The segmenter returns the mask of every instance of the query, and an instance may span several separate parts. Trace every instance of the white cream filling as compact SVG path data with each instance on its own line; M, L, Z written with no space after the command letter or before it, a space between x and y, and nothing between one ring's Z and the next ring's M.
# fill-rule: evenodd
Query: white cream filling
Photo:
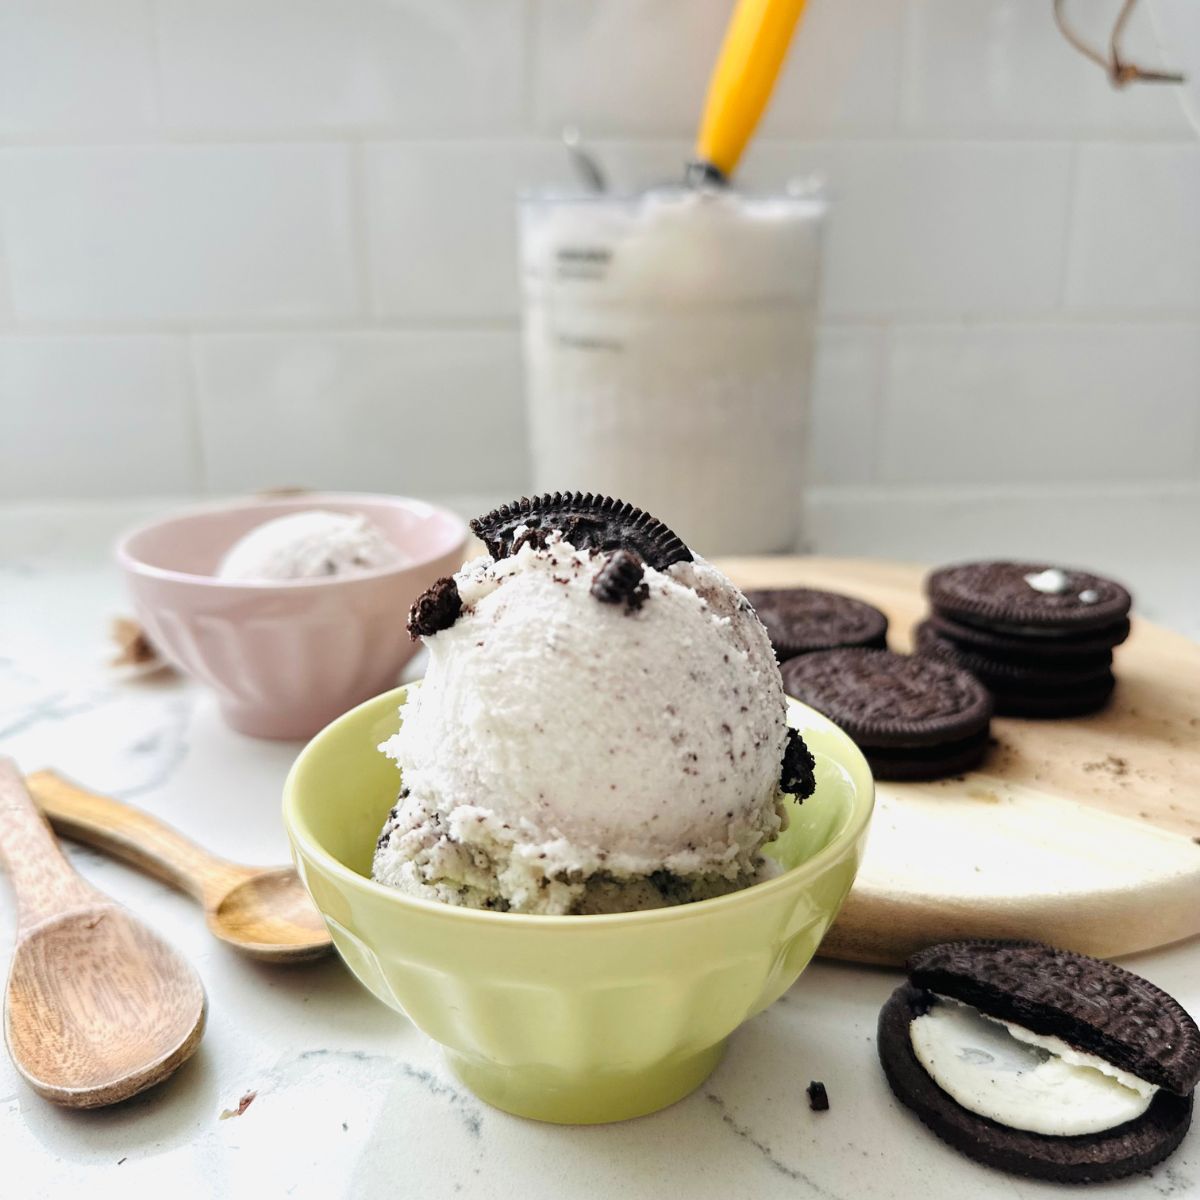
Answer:
M1077 1050L1056 1037L1037 1034L1016 1024L991 1017L966 1004L941 996L930 1011L909 1023L910 1038L917 1059L941 1089L966 1109L1012 1128L1053 1136L1075 1136L1108 1130L1144 1114L1158 1088L1096 1056Z
M1052 567L1039 572L1027 574L1023 576L1026 583L1035 590L1044 594L1063 594L1069 589L1070 583L1069 578L1063 570Z

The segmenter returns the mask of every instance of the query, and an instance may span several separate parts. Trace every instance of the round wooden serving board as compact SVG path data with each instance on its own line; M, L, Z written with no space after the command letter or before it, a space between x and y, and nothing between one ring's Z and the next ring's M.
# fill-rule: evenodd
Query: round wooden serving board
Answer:
M1108 709L1091 717L1047 721L995 718L993 747L981 768L963 777L922 784L880 783L866 856L846 907L820 948L823 955L856 961L897 964L923 945L960 937L1029 937L1104 958L1133 953L1200 933L1200 645L1135 617L1131 637L1115 653L1116 693ZM882 561L811 558L728 559L719 565L742 587L813 586L864 598L888 613L890 648L907 651L913 626L927 612L922 568Z

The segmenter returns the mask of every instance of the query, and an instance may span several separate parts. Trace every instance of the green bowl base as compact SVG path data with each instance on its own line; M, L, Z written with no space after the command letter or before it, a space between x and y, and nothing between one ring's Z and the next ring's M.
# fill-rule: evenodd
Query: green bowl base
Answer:
M723 1056L727 1042L723 1040L696 1054L668 1059L644 1070L628 1072L589 1072L572 1075L556 1069L535 1065L519 1067L503 1066L483 1059L469 1058L446 1049L444 1056L457 1078L479 1098L494 1107L517 1116L559 1124L595 1124L619 1121L651 1114L684 1098L706 1081Z

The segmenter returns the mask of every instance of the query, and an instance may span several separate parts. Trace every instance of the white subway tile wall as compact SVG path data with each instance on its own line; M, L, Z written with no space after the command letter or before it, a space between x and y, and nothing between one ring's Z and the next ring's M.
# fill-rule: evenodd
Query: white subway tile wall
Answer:
M1194 326L1132 324L1055 326L1015 324L908 327L893 332L883 407L881 481L895 483L1064 483L1181 478L1192 469L1200 428L1200 342Z
M45 322L74 321L151 325L192 321L346 319L357 313L347 146L302 144L21 149L4 154L5 227L13 301L19 316Z
M82 498L119 496L134 491L165 494L199 490L202 481L186 372L186 351L182 338L170 336L32 336L0 338L0 500L20 500L35 496Z
M471 142L374 144L366 148L366 215L373 312L385 317L490 321L517 318L517 228L514 200L521 191L543 184L570 185L570 174L560 147L509 141Z
M217 138L236 130L249 135L304 135L381 131L424 137L459 134L515 134L521 131L525 99L525 10L521 0L251 0L159 0L155 9L164 125Z
M519 189L573 182L558 133L577 124L622 189L679 177L731 0L0 0L0 498L228 491L284 484L411 491L431 496L517 492L527 485L513 202ZM825 488L1013 487L1200 480L1200 146L1171 87L1114 88L1057 34L1049 0L813 0L744 173L745 185L765 189L819 173L832 199L812 411L810 478ZM1129 53L1146 65L1171 65L1173 47L1156 43L1143 3L1130 30ZM1085 33L1102 42L1121 0L1073 5Z
M827 324L819 332L814 366L812 407L809 424L811 451L810 479L814 484L827 486L870 484L876 480L884 359L885 335L881 327Z
M902 105L907 125L932 133L965 136L1048 137L1114 139L1188 136L1188 125L1172 89L1148 85L1115 90L1099 68L1088 69L1064 38L1055 35L1048 0L913 0L910 49ZM1165 66L1152 32L1145 2L1133 14L1121 44L1129 59L1145 67ZM1111 25L1117 7L1105 0L1076 1L1065 10L1095 44L1105 45L1104 20Z
M1076 204L1071 231L1067 301L1072 310L1110 313L1134 311L1141 314L1191 312L1200 309L1200 154L1195 146L1094 146L1080 148L1077 170Z
M153 136L157 114L152 38L146 0L5 0L0 5L0 138L31 141L85 138L99 139Z
M210 486L222 492L253 486L305 485L327 489L379 491L426 495L503 493L527 471L519 346L505 330L434 330L203 336L194 340L203 461Z
M4 331L11 328L13 321L13 312L11 303L5 247L2 236L0 238L0 340L6 336ZM0 213L2 213L3 199L3 169L0 167ZM0 406L5 395L0 391Z

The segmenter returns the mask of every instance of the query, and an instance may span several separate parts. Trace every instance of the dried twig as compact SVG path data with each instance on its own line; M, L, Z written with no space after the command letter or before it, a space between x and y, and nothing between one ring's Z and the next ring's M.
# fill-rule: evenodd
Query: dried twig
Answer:
M1064 38L1079 52L1103 68L1114 87L1121 88L1132 82L1185 83L1185 78L1181 73L1146 69L1124 60L1121 49L1121 43L1127 23L1138 0L1125 0L1113 26L1107 55L1086 43L1068 23L1065 14L1065 0L1053 0L1053 12L1056 23Z

